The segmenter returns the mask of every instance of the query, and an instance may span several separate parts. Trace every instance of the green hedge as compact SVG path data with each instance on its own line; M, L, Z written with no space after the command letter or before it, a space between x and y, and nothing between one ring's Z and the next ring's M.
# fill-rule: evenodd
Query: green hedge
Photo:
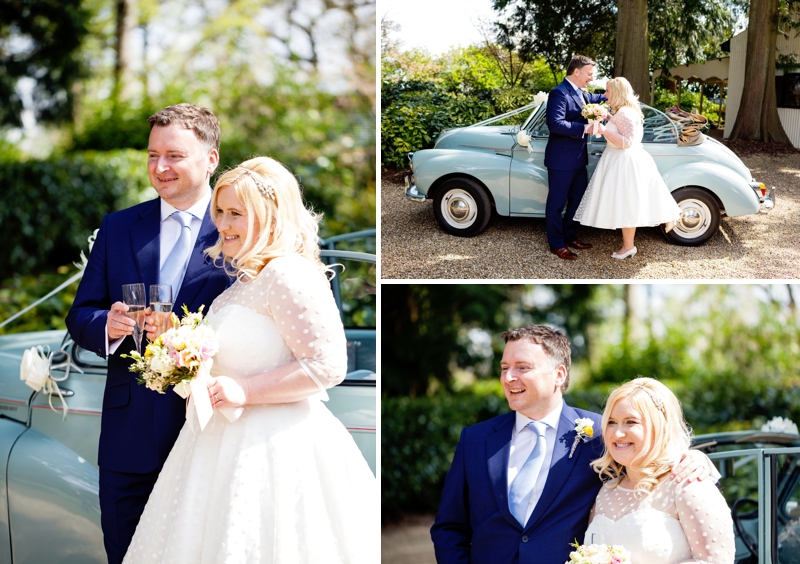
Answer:
M0 209L0 238L3 242L5 252L0 254L0 280L13 274L26 274L55 271L58 267L80 260L80 250L88 253L87 237L99 227L104 214L138 203L142 194L149 186L143 151L120 150L107 152L88 151L41 160L14 161L0 157L0 184L3 188Z
M472 124L493 117L497 113L488 93L463 94L451 92L434 83L409 84L384 81L382 85L381 138L382 165L403 168L408 166L407 153L433 147L435 140L443 129Z
M381 455L382 515L385 522L394 520L404 513L419 513L434 512L438 509L443 483L463 428L509 411L498 381L479 383L470 390L451 395L442 394L431 397L411 398L407 397L391 398L383 397L381 403Z

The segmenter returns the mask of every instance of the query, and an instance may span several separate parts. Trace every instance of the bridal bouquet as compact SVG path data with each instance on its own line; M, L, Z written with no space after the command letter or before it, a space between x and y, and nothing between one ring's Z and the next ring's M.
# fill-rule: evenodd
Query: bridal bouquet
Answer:
M581 113L583 117L587 118L590 124L593 124L592 132L596 137L600 137L597 133L597 126L601 120L607 119L610 115L608 107L606 103L599 104L588 104L584 105Z
M623 547L619 545L608 546L604 544L580 545L576 542L570 545L577 549L570 553L570 560L564 564L631 564L630 553Z
M205 371L209 370L213 355L218 351L218 344L213 329L203 322L202 305L197 313L188 313L188 307L183 306L184 317L179 321L176 315L172 313L172 327L147 345L143 355L134 350L128 355L120 355L124 358L131 358L135 360L128 370L140 374L136 381L163 395L169 386L174 386L174 391L185 398L189 395L189 382L197 378L202 366Z

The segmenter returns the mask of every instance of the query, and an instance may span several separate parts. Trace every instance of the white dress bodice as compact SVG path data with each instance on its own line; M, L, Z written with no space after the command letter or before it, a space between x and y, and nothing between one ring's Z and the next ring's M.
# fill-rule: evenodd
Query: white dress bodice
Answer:
M630 551L632 564L674 564L687 561L708 564L730 564L734 562L735 547L732 521L729 509L721 493L711 481L693 482L684 486L665 478L648 495L638 496L631 490L614 486L614 482L605 484L598 495L584 541L587 545L601 538L603 543L621 545Z

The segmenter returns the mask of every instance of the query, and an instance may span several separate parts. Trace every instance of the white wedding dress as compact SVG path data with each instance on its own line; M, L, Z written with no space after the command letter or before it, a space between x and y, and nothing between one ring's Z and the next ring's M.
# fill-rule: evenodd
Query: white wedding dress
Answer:
M258 563L279 564L324 563L371 564L379 560L376 524L379 520L376 479L346 428L320 401L328 398L325 389L341 381L346 371L346 342L339 314L325 276L305 258L296 256L273 259L254 280L236 282L214 301L207 318L216 333L220 345L210 374L242 378L264 373L298 359L320 390L316 397L294 403L246 405L240 418L231 423L217 411L202 432L193 408L161 472L137 528L123 563Z
M609 140L575 214L574 219L584 225L608 229L627 227L656 226L671 221L677 221L680 217L680 209L665 184L652 157L642 146L643 128L641 118L632 108L621 107L605 127L609 130L618 133L623 137L623 147L616 146Z
M710 479L682 486L667 478L661 482L647 495L637 498L632 490L613 486L613 482L605 484L598 495L590 516L590 523L583 543L623 545L631 554L631 564L673 564L686 561L708 564L733 564L735 552L733 527L730 511L721 493Z

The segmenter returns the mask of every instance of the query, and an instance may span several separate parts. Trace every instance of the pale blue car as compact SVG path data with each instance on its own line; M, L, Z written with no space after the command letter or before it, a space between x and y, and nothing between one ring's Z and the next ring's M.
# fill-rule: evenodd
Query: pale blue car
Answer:
M545 103L537 107L533 104L475 125L443 131L433 149L410 153L412 175L406 177L406 196L417 201L432 200L435 218L443 230L454 235L467 237L479 234L486 226L494 209L499 216L528 217L544 217L548 186L548 173L544 165L544 152L550 132L545 122ZM749 170L736 155L721 143L711 138L698 145L681 147L677 144L679 129L663 112L643 104L644 124L643 146L653 157L663 178L682 210L681 220L665 237L673 243L694 246L706 242L719 230L721 215L740 216L765 212L774 207L775 187L769 189L752 178ZM605 138L592 136L588 145L589 158L588 173L592 174L606 146ZM517 142L520 130L530 137L529 148Z
M102 401L106 377L106 361L74 344L64 330L14 334L0 337L0 519L0 564L13 563L101 564L106 562L100 523L97 458ZM328 391L330 400L325 404L347 427L375 474L376 470L377 443L375 254L335 250L323 250L323 260L330 264L338 263L346 268L332 280L332 289L346 328L348 352L348 375L342 383ZM50 374L68 407L67 415L63 416L62 401L54 390L35 392L20 379L20 364L25 350L39 346L51 351ZM359 235L374 237L374 229ZM328 239L326 247L332 249L335 241Z

